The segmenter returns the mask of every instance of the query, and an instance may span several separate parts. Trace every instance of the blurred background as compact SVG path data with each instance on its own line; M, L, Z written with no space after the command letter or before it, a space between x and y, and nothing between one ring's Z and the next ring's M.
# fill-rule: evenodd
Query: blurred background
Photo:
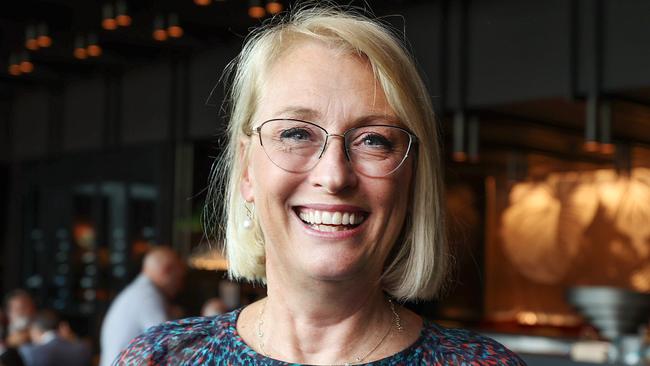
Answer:
M449 325L474 328L491 335L524 355L530 364L570 364L612 362L650 365L647 354L650 279L650 2L646 0L379 0L368 2L375 14L404 34L424 76L442 127L449 231L456 264L449 292L439 301L411 305L423 315ZM263 287L227 281L217 242L209 246L200 223L210 165L222 149L225 114L221 107L225 86L219 83L224 67L237 54L249 29L295 3L291 1L203 0L24 0L3 3L0 13L0 290L3 295L16 288L27 289L39 307L54 309L99 353L98 337L103 318L113 298L140 272L142 257L152 247L167 245L179 252L189 268L185 289L175 300L185 316L198 315L205 300L219 295L232 309L264 295Z

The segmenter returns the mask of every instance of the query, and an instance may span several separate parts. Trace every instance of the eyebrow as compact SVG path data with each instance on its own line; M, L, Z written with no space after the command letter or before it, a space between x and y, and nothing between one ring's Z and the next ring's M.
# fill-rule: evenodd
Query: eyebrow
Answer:
M304 120L312 122L322 122L320 120L321 114L316 110L305 107L290 106L279 111L278 115L285 118L292 118ZM372 114L370 115L363 116L354 120L354 125L367 125L379 123L391 123L399 126L403 126L403 124L399 118L395 116L384 114Z
M299 119L303 119L311 121L315 121L320 119L319 117L321 116L319 112L315 110L310 108L293 106L290 106L285 108L278 112L279 116Z

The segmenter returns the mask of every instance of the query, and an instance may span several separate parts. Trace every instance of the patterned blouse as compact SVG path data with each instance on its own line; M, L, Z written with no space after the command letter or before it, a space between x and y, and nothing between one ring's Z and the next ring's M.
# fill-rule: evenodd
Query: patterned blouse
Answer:
M160 366L231 365L253 366L272 365L296 365L268 358L256 352L245 343L236 330L236 322L241 309L214 317L198 317L168 322L150 328L143 334L133 340L114 362L113 366L134 365ZM526 365L519 357L499 343L491 339L466 330L444 328L426 320L419 338L413 345L394 355L377 361L364 364L374 366L437 365L477 366L484 365L519 366Z

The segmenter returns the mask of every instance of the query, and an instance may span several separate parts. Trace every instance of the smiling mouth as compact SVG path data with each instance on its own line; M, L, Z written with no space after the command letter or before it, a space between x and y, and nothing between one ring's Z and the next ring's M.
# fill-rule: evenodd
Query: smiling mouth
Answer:
M296 213L301 220L312 229L323 232L330 232L350 230L360 225L365 219L368 214L361 212L324 211L304 208L295 208Z

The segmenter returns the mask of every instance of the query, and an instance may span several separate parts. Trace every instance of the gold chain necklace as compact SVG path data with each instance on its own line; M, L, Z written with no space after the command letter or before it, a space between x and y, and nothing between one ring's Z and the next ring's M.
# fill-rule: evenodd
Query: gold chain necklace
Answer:
M354 356L354 364L358 364L361 363L379 348L383 343L391 332L393 325L398 332L402 332L403 328L400 316L396 310L392 300L388 298L388 300L392 314L392 320L388 327L387 331L385 333L372 349L371 348L364 356ZM264 347L264 333L262 329L264 322L263 317L268 297L262 305L258 317L257 331L258 341L258 345L261 352L265 357L269 357ZM347 366L353 365L353 363L347 362L342 365Z

